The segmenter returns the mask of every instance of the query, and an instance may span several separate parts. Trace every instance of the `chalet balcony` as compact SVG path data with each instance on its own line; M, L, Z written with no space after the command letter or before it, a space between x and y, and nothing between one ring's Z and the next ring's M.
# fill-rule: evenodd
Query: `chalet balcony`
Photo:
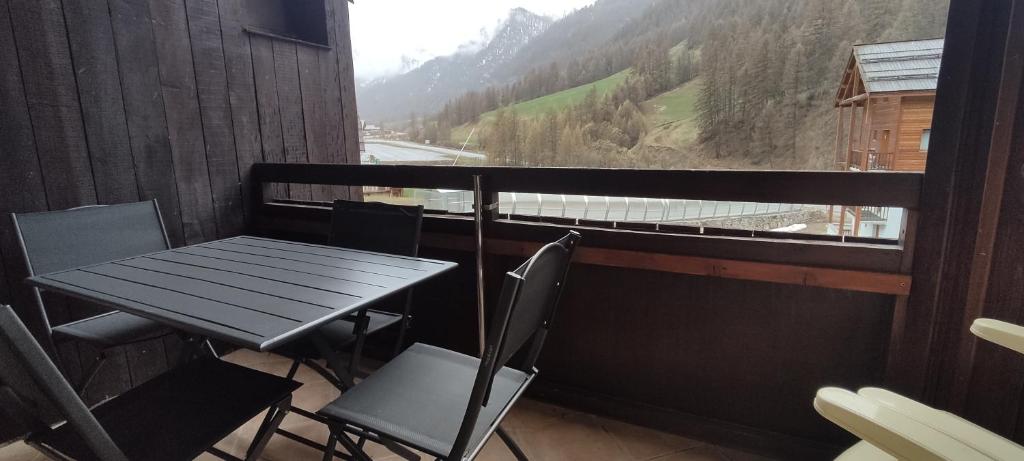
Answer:
M1024 449L1024 360L978 340L970 327L978 318L1024 320L1024 95L1024 1L953 0L928 147L910 141L906 169L893 154L854 151L833 171L689 170L360 164L347 0L302 2L325 28L284 35L252 26L240 0L175 2L0 1L0 307L0 461L61 459L35 436L76 428L134 391L205 363L279 383L291 374L301 386L252 412L198 459L240 459L260 448L262 460L324 460L325 446L356 430L360 441L328 453L327 459L356 459L360 449L373 459L433 458L438 453L320 411L396 362L392 348L357 338L343 356L312 339L320 358L295 357L283 347L335 321L352 321L352 336L366 333L369 302L408 292L408 333L394 344L445 350L474 364L468 401L479 409L498 394L515 403L490 414L492 426L477 434L474 420L454 446L480 435L479 460L517 459L508 435L534 460L834 460L852 447L869 448L840 459L885 459L886 455L828 419L815 398L823 387L888 389L947 412L915 406L898 421L926 430L959 414L986 438L954 440L957 450ZM81 214L107 205L143 203L161 231L146 250L83 264L71 255L88 234L136 230L139 220L46 230L56 256L32 261L23 216L69 210ZM332 242L338 203L424 205L414 256L345 247ZM558 241L564 277L546 285L543 300L557 299L553 318L534 310L527 334L510 328L534 255ZM121 313L177 331L112 344L84 336L60 339L54 328ZM355 281L317 271L354 270L334 264L330 251L371 253L386 262L346 259L408 271L372 274L367 295L332 291L331 286ZM861 99L852 85L838 124L852 129ZM231 407L234 396L260 387L236 380L213 403ZM499 393L496 381L506 370L522 382L515 392ZM134 419L102 427L132 443ZM255 246L236 260L217 255L218 245ZM169 421L146 426L183 431L209 421ZM166 414L191 402L164 388ZM411 376L442 384L448 376L430 367ZM853 135L817 150L847 153ZM399 260L443 265L434 272L394 264ZM507 337L532 346L505 357ZM51 417L34 399L65 404ZM114 294L84 287L90 281L123 289ZM244 311L258 320L239 326L231 313ZM264 1L270 19L286 2ZM124 239L105 249L116 252L138 243ZM309 306L332 311L308 321ZM434 416L407 405L420 423ZM185 260L215 259L218 269ZM1020 459L989 455L948 459ZM283 334L273 322L297 324Z
M893 171L894 169L896 154L892 153L885 153L877 152L872 150L867 152L866 163L864 160L864 152L860 150L854 149L849 152L849 161L842 165L849 169L869 171Z

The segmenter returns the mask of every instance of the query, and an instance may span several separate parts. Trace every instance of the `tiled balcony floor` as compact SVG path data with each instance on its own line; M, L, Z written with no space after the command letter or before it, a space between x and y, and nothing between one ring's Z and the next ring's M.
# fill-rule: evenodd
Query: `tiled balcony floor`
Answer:
M713 445L535 401L524 399L517 404L506 418L503 425L533 461L564 460L657 461L750 461L767 459L737 450ZM297 379L305 383L294 395L294 405L314 411L338 396L338 391L309 369L301 367ZM320 452L280 436L274 436L263 453L263 459L276 461L321 460ZM291 363L283 357L246 351L238 351L226 357L229 361L283 376ZM290 413L282 424L283 428L320 442L326 440L327 432L323 425ZM218 448L241 457L261 419L257 417L220 442ZM0 449L0 461L36 461L46 458L20 442ZM493 437L478 459L482 461L515 460L498 437ZM368 453L375 459L392 461L402 459L379 446L368 442ZM198 458L205 461L219 459L211 455Z

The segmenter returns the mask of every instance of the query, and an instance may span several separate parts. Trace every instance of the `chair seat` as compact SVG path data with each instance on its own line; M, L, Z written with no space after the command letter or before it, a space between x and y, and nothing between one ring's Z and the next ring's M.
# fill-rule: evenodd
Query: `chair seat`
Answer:
M479 359L432 346L416 343L359 384L319 411L325 417L397 439L437 456L448 456L453 446L466 410L480 363ZM506 367L497 372L488 404L482 409L469 445L471 449L481 443L498 417L512 405L531 380L529 374Z
M57 326L52 329L54 340L58 342L71 339L80 340L107 347L117 346L140 340L158 337L171 332L169 328L157 322L145 318L119 311L114 311Z
M321 327L320 331L327 337L329 344L335 348L340 348L355 342L358 336L354 333L355 323L355 319L346 318L331 322ZM366 334L368 335L381 330L398 323L402 320L402 315L383 311L371 310L367 310L368 325Z
M300 386L297 382L214 359L193 362L164 374L96 407L92 413L129 459L158 461L191 460L270 406L283 399ZM30 438L30 442L44 445L77 460L94 459L94 455L68 423Z

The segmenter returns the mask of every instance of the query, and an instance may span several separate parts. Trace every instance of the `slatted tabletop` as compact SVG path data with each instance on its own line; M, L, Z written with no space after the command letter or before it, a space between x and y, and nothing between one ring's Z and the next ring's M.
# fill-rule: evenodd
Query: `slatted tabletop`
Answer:
M456 263L254 237L243 236L174 249L30 278L27 282L42 289L84 299L171 325L189 332L219 339L236 345L261 351L268 350L313 331L319 326L360 310L389 295L429 279L456 267Z

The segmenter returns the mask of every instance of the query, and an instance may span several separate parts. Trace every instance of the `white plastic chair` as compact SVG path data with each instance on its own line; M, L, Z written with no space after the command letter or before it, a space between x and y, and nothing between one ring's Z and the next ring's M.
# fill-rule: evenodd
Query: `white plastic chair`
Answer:
M882 460L1024 460L1024 447L951 413L933 408L889 391L877 388L862 388L856 393L838 388L830 387L819 390L814 400L814 407L821 415L863 440L844 452L837 461ZM992 319L977 319L972 325L971 332L981 338L1024 354L1024 327Z

